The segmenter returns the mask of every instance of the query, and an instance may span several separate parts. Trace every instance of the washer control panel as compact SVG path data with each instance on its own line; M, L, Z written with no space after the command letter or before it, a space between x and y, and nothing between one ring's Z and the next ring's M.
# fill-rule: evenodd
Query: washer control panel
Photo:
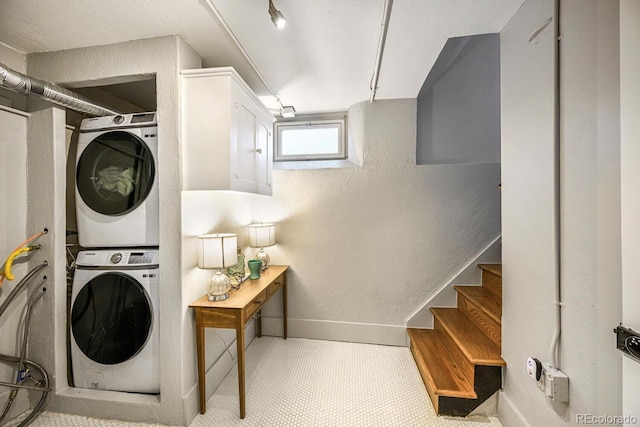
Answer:
M139 267L159 264L159 251L156 249L116 249L114 250L90 250L78 252L76 263L77 267L105 267L122 266L123 268L130 267Z

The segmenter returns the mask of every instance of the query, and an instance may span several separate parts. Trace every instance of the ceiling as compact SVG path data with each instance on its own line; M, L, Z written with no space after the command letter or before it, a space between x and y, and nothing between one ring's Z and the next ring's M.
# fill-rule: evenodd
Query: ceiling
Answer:
M267 0L112 0L108 2L93 0L1 0L0 5L0 42L23 53L43 52L107 44L168 35L179 35L201 55L204 67L233 66L258 95L270 95L269 91L221 23L213 8L219 13L269 86L285 105L293 105L298 113L344 111L355 103L369 99L385 4L385 0L272 0L288 20L284 30L277 30L270 20ZM447 39L451 37L498 32L525 0L394 0L379 77L376 99L416 97Z

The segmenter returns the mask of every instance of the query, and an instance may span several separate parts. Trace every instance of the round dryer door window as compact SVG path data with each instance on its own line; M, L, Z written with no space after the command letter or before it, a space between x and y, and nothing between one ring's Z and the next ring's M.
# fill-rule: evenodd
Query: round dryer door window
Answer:
M76 344L87 357L96 362L107 365L114 365L130 359L142 350L150 337L153 319L151 302L146 292L140 283L124 273L106 273L95 277L82 288L74 300L71 312L71 327Z
M155 174L155 166L152 153L142 139L130 133L122 131L115 131L102 134L90 142L84 150L78 160L76 174L76 183L79 194L88 207L99 213L112 216L121 215L133 210L145 200L153 186Z

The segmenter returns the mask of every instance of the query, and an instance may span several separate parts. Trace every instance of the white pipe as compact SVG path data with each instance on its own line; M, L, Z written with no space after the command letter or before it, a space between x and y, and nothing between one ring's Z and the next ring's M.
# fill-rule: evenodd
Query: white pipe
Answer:
M46 82L27 76L0 64L0 85L15 92L27 94L33 93L47 100L62 106L81 112L96 116L106 116L119 114L119 112L89 99L81 95L51 83Z
M554 41L554 89L555 93L554 112L554 194L554 236L556 256L556 261L554 269L554 293L553 308L554 328L549 350L549 361L551 368L558 369L557 353L561 334L561 307L565 305L561 301L561 228L561 197L560 152L560 39L560 0L554 0L555 20L553 33Z
M384 49L385 46L389 20L393 3L393 0L385 0L385 9L381 26L381 30L376 57L375 66L370 86L371 93L369 102L373 102L375 98L381 65Z
M274 90L272 88L267 82L263 75L260 72L255 64L251 59L246 51L240 42L234 34L212 2L212 0L205 0L204 2L209 8L216 17L238 48L255 72L262 82L267 89L276 100L281 107L281 109L285 107Z

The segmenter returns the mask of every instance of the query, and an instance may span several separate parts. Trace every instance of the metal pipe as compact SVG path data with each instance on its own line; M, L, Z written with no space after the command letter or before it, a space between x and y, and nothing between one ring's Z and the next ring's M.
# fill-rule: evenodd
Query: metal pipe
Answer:
M54 84L30 77L9 68L0 63L0 85L15 92L27 94L35 94L47 100L62 106L87 114L97 116L106 116L119 114L120 112L88 98Z
M36 416L41 412L47 397L50 390L49 378L47 372L42 366L35 362L27 359L25 359L23 363L32 370L38 371L42 378L36 382L42 384L38 390L42 392L41 398L28 416L22 420L18 427L23 427L29 425L35 416ZM18 357L0 354L0 362L4 362L19 363L19 359ZM28 386L23 386L19 388L32 389ZM10 385L13 387L16 385Z
M381 65L387 35L388 23L390 18L393 0L385 0L385 9L381 26L382 27L377 51L374 71L370 85L371 93L369 102L373 102L375 98Z
M554 328L549 349L549 362L552 368L558 369L558 350L561 334L561 308L565 305L561 300L561 290L562 286L561 273L562 258L561 247L561 185L560 162L561 149L560 140L560 116L561 112L560 103L560 30L560 0L554 0L555 19L553 32L554 42L554 61L555 65L554 82L555 99L554 100L554 174L554 190L555 195L554 200L555 205L554 220L554 234L556 257L556 267L554 273L554 291L553 310Z
M48 261L46 261L31 270L27 274L16 286L10 293L0 307L0 318L4 312L12 301L33 276L48 265Z

